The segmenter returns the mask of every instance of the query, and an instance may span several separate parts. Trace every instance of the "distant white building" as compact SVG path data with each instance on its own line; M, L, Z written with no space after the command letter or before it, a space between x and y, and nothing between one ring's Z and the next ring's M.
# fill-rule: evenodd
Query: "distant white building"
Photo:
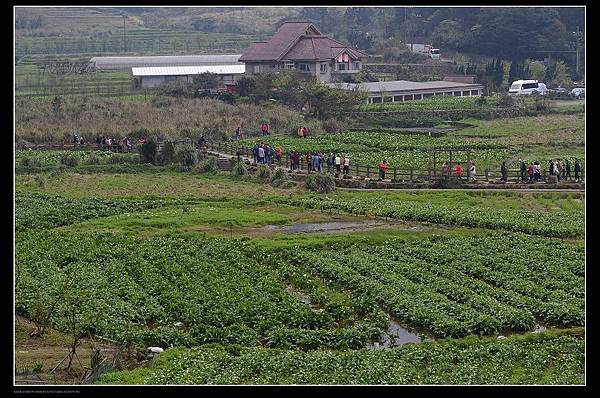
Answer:
M119 57L92 57L89 62L95 65L96 70L110 70L123 69L127 70L134 67L158 67L181 66L199 66L222 65L245 65L238 61L240 54L235 54L231 55L195 55L173 56L141 56Z
M475 96L481 96L484 87L480 84L449 81L445 80L441 81L417 82L402 80L396 81L371 82L367 83L331 83L327 84L329 87L347 90L357 90L364 91L368 93L367 103L398 102L417 100L439 95L468 97Z
M231 87L235 86L237 78L245 73L245 65L219 65L197 66L178 66L156 67L132 67L132 73L134 78L138 79L138 87L143 88L153 88L170 81L183 80L187 82L192 82L194 76L203 73L208 72L216 74L220 76L222 82L229 91L232 91Z

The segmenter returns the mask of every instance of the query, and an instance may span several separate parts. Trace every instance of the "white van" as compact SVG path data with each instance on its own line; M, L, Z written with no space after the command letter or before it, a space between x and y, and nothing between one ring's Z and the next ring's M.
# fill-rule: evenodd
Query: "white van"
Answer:
M546 95L548 92L546 85L535 80L517 80L512 83L509 89L509 95L530 95L534 93L537 93L541 95Z
M431 48L429 52L430 58L433 59L440 59L440 49L435 48Z

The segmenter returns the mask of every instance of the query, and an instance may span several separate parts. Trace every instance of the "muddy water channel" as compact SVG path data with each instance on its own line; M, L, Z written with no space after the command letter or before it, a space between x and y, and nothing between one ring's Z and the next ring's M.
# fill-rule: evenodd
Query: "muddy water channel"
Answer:
M364 220L360 221L340 221L330 222L308 223L296 223L289 225L266 225L262 230L273 232L300 233L312 233L331 234L352 232L361 231L377 228L386 227L391 227L409 230L424 230L424 226L411 223L401 222L392 222L381 220Z
M387 331L383 333L378 341L368 343L366 347L368 349L379 349L395 347L399 347L409 343L418 344L424 341L434 341L431 337L426 336L423 332L420 333L415 330L410 330L401 326L394 318L390 318Z

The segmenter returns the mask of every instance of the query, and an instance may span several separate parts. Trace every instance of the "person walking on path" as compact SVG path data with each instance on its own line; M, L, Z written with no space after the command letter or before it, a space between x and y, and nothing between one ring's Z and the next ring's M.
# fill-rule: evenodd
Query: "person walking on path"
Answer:
M549 175L554 175L554 173L555 167L554 169L555 164L553 160L551 160L549 161L549 165L548 172L549 170Z
M506 162L504 161L501 166L501 181L507 182L507 178L508 170L506 164Z
M519 159L519 161L520 177L521 181L525 181L525 174L527 170L526 167L525 162L521 159Z
M258 150L259 146L258 143L254 143L256 144L252 147L252 151L254 164L257 164L259 160L258 154Z
M560 159L558 159L557 162L557 167L558 171L557 176L559 181L563 180L564 178L564 170L563 165Z
M335 156L335 160L336 172L339 173L340 173L341 169L341 158L339 154L338 154L336 155Z
M463 170L461 165L460 162L458 162L455 167L454 169L457 180L462 180L462 172Z
M574 165L574 175L576 182L579 182L580 178L580 172L581 170L579 161L576 157Z
M265 149L263 144L261 142L261 144L258 148L258 155L259 163L264 164L265 162Z
M450 168L448 164L448 162L444 162L442 166L442 174L443 178L447 181L449 179L450 173Z
M380 180L381 180L385 179L385 175L388 168L388 165L386 160L385 159L381 161L379 165L379 176Z
M474 162L472 160L469 170L469 178L475 181L476 169Z
M571 180L571 165L569 159L566 159L565 169L566 173L565 175L565 179Z
M328 173L331 173L332 170L335 162L335 157L333 153L330 153L327 159L327 169Z
M344 158L343 168L344 172L344 175L348 175L349 177L350 171L350 159L348 154L346 154Z
M529 176L529 181L530 183L533 182L534 174L534 165L531 161L527 169L527 172Z
M311 173L312 169L312 154L309 150L309 152L307 152L306 157L307 167L308 173Z

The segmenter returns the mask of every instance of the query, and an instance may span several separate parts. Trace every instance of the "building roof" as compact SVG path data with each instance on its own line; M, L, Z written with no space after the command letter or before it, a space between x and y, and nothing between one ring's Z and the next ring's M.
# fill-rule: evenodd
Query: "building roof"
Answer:
M218 74L243 74L245 71L245 65L209 65L205 66L183 66L161 67L133 67L132 72L133 76L159 76L182 75L193 75L208 72Z
M294 46L286 53L281 57L285 59L308 60L328 60L337 57L341 52L345 50L356 59L368 56L361 51L346 46L342 43L323 35L317 36L302 36Z
M278 60L281 55L289 49L300 36L310 34L320 35L321 33L311 22L284 22L275 34L271 38L267 43L253 43L238 60L242 61L263 60Z
M89 61L95 63L97 69L128 69L132 67L174 66L190 66L213 65L242 65L238 60L240 56L238 53L231 55L197 55L175 56L147 56L125 57L94 57Z
M446 81L415 82L403 80L396 81L375 82L365 83L328 83L328 86L335 88L339 88L347 90L357 90L366 91L372 93L388 92L407 91L425 90L446 89L482 88L483 86L479 84L471 84Z

